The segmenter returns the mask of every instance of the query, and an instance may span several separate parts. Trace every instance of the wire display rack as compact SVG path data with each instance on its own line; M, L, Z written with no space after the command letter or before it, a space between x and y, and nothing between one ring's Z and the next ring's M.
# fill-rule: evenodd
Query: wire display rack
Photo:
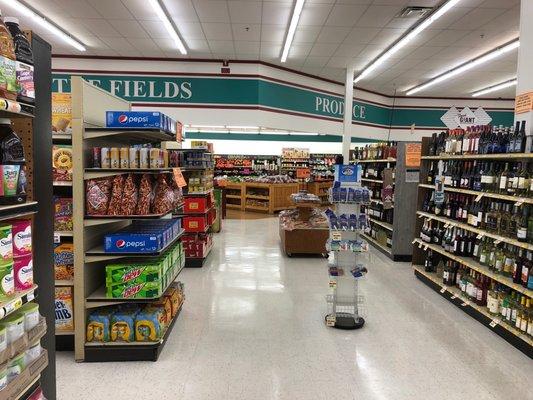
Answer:
M329 190L328 197L333 206L334 210L329 209L325 211L329 224L329 237L326 247L330 254L328 268L330 293L326 297L328 312L325 318L326 325L340 329L359 329L364 325L365 301L359 290L359 282L367 274L367 268L360 260L368 251L368 243L359 236L369 224L368 216L361 209L361 205L370 203L370 191L358 182L339 182L337 178L333 187ZM346 166L336 166L339 171Z

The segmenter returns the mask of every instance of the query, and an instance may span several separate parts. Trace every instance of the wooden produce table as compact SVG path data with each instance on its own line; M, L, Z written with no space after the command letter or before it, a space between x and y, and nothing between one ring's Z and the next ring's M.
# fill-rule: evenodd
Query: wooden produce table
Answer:
M284 252L290 257L294 254L309 254L320 255L327 257L328 253L325 246L326 242L329 237L329 230L327 227L321 228L296 228L292 230L283 229L281 221L279 227L281 244ZM308 222L314 208L316 208L320 205L316 203L294 203L299 213L298 219L303 222Z
M331 188L333 184L333 181L319 181L317 182L310 182L307 184L308 192L314 194L320 198L322 200L322 204L329 204L328 197L328 192L329 188Z
M241 191L243 197L240 204L244 204L244 210L249 211L257 211L266 212L273 214L274 212L294 207L290 199L290 195L298 192L298 183L289 183L285 184L281 183L274 184L260 183L242 183L242 187Z

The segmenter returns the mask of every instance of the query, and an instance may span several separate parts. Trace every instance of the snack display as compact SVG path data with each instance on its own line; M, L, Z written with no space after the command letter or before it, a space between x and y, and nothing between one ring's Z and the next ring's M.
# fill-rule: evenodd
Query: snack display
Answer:
M328 209L324 212L328 219L330 230L352 231L359 230L363 230L370 226L368 216L366 213L354 214L346 214L336 215L334 211L330 209Z
M200 151L193 151L195 150L188 151L183 149L179 151L175 150L169 150L169 167L196 168L214 169L214 159L212 154Z
M151 196L152 192L152 182L150 174L144 174L141 179L139 186L139 195L137 204L135 214L140 215L145 215L149 213Z
M66 332L73 331L74 327L73 314L73 296L72 287L55 287L55 330Z
M117 175L113 178L112 185L111 197L110 199L107 211L107 215L120 215L121 207L122 195L124 183L124 175Z
M73 230L73 203L72 198L63 197L59 197L55 196L54 199L54 231L65 231L69 232Z
M281 226L284 230L291 231L297 229L327 229L328 225L327 219L322 211L318 208L312 209L310 218L306 221L299 219L299 210L297 209L284 210L279 213L280 222Z
M54 262L55 280L73 280L74 276L74 248L72 243L64 243L60 244L57 244L54 249Z
M136 205L138 201L138 191L133 174L129 174L126 178L124 182L120 211L119 215L134 215Z
M320 198L314 194L310 193L306 191L299 191L301 192L291 194L291 200L296 203L315 203L320 204L321 202Z
M54 145L52 149L52 156L53 178L54 182L71 182L72 180L73 159L72 150L72 146L62 145Z
M86 342L101 343L115 341L128 342L152 342L160 340L181 306L185 298L183 283L174 281L159 299L151 303L141 304L124 304L100 308L93 311L88 315L86 329Z
M112 178L104 178L88 180L86 183L86 213L89 215L106 215L110 199L111 194L112 182Z

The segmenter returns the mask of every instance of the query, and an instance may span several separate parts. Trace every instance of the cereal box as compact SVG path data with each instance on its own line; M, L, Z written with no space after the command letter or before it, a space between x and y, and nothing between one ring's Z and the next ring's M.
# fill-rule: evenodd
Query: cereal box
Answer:
M73 219L72 221L73 205L72 198L60 197L54 197L54 231L73 231Z
M71 98L71 93L52 93L52 132L60 134L72 134L72 128L71 123L72 119Z
M62 145L60 146L54 145L52 151L53 180L57 182L66 181L72 181L73 156L72 155L72 146Z
M73 331L74 327L73 312L73 294L72 287L55 287L55 327L56 331Z
M54 260L55 280L73 280L74 263L73 244L71 243L63 243L58 245L54 249Z

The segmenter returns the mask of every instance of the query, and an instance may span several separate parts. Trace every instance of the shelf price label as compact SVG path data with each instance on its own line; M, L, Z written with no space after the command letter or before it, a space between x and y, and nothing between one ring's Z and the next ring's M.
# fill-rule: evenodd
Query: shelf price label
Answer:
M456 296L458 295L453 294L455 295L451 296L451 298L452 300L458 297Z
M485 194L481 193L475 198L475 202L479 202L483 196Z
M339 232L335 232L333 233L332 234L332 239L337 241L342 239L342 234Z
M27 302L28 302L32 301L35 297L35 293L33 292L29 293L28 293L26 297L27 297Z
M173 167L173 177L177 185L181 188L187 186L187 184L180 168L179 167L175 167L174 169Z
M440 291L441 295L442 294L446 292L446 287L442 287Z
M498 319L494 319L490 322L489 326L492 328L493 328L497 325L499 324L500 320Z
M333 289L336 288L337 284L338 283L334 280L330 280L329 283L329 287Z
M57 244L61 242L61 237L59 233L54 233L54 244Z
M326 325L329 326L335 326L336 321L336 317L333 315L328 315L326 318Z

